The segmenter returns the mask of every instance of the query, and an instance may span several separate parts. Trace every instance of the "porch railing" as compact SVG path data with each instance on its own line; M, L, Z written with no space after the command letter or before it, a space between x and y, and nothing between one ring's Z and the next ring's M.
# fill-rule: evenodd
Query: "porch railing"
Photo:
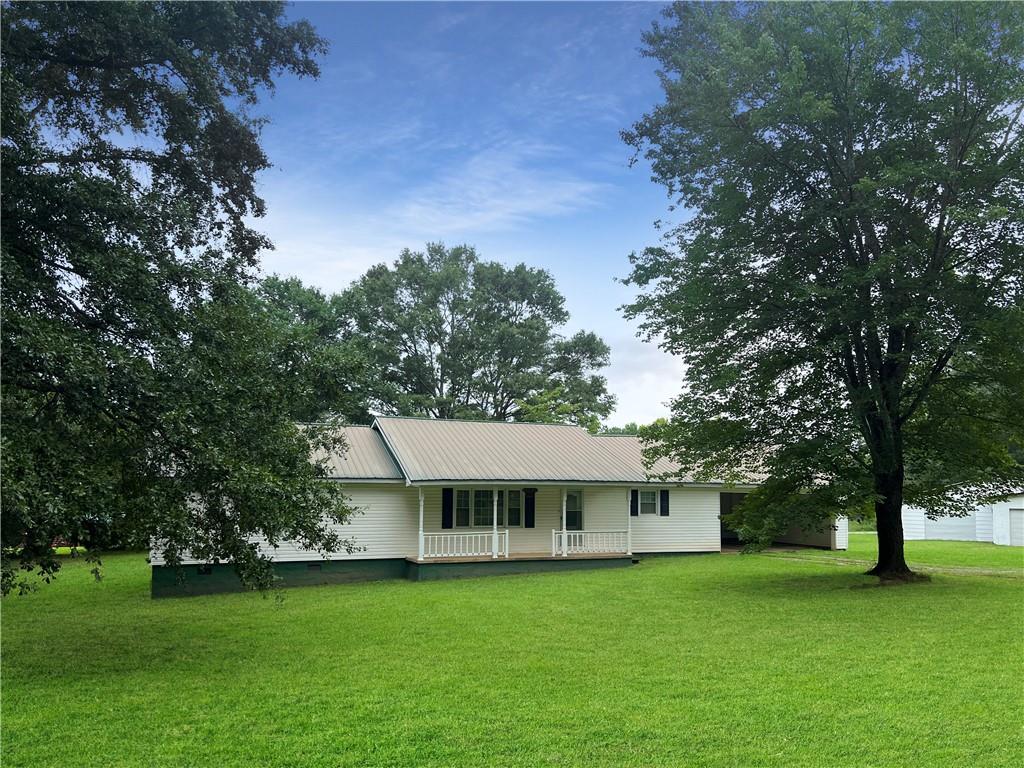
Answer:
M578 554L594 554L629 553L629 530L600 530L566 531L555 529L552 533L552 556Z
M423 533L423 558L481 557L485 556L509 558L509 531L503 530L497 532L497 550L494 546L494 530L466 532Z

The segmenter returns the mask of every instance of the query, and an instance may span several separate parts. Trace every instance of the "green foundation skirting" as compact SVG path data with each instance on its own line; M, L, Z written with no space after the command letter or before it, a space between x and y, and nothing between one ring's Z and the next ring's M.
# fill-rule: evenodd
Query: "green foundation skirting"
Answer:
M423 562L409 561L407 577L411 580L420 581L499 575L614 568L628 566L634 562L632 556L585 559L563 559L553 558L531 559L499 559L488 562L473 561L467 562Z
M346 583L403 578L420 581L500 575L624 567L632 564L633 557L620 557L585 559L562 559L552 558L458 562L418 562L414 560L399 559L280 562L273 566L280 587L288 587ZM199 595L245 591L231 564L204 565L187 565L180 570L167 566L153 566L151 594L153 598L178 596Z
M398 559L318 561L312 562L280 562L273 564L279 586L286 587L334 584L401 578L406 576L406 560ZM168 566L152 566L152 597L162 597L209 594L245 591L231 564L218 564L205 566L189 565L182 568L183 581L179 581L179 570Z

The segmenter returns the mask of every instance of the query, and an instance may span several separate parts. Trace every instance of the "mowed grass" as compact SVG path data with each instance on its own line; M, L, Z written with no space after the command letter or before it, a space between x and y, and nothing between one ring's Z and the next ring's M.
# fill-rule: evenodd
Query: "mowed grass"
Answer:
M933 540L919 541L905 541L905 555L908 565L927 568L952 569L977 569L1005 575L1024 575L1024 548L998 545L980 542L942 541ZM823 557L861 561L873 564L877 557L877 536L871 533L861 532L851 532L849 536L849 548L845 551L831 551L811 549L801 549L795 553L802 557L815 558Z
M1018 766L1024 763L1022 664L1024 657L1024 578L937 574L930 583L878 588L857 566L756 554L649 558L629 569L423 583L391 582L287 590L280 601L247 594L152 600L142 554L107 556L104 582L94 583L81 560L71 561L59 580L34 594L3 600L3 766L456 766Z

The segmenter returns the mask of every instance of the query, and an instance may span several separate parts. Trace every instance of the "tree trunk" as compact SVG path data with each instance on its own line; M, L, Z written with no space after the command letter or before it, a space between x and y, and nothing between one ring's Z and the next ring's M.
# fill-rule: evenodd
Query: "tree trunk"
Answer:
M911 580L915 576L905 562L902 519L903 469L901 466L893 472L875 475L875 491L879 498L875 503L876 525L878 544L878 563L867 573L885 580Z

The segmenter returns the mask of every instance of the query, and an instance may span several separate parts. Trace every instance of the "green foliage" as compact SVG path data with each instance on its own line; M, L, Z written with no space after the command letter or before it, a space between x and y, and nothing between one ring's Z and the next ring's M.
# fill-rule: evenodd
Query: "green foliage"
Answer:
M548 273L519 264L509 269L498 263L481 261L472 247L462 246L451 248L429 243L425 252L403 251L393 266L376 265L341 296L342 311L351 325L350 339L360 347L372 373L370 405L376 412L449 418L567 421L596 429L597 420L611 411L615 399L607 392L605 379L594 372L608 364L609 347L593 333L581 331L566 339L554 330L568 320L563 298Z
M609 426L604 426L599 429L600 434L613 435L638 435L641 427L635 422L630 422L621 427Z
M733 522L748 539L764 541L791 523L816 528L833 515L876 503L883 558L899 571L902 561L899 512L903 497L930 510L966 509L980 498L1024 485L1024 468L1012 452L1024 442L1024 206L1024 146L1020 120L1024 106L1024 7L1018 4L675 4L645 37L647 53L661 64L665 100L624 136L652 162L655 176L691 216L666 234L664 245L634 256L630 281L645 291L625 312L687 363L687 385L674 405L672 424L653 428L646 435L696 476L741 480L761 473L772 478L741 506Z
M536 395L527 400L518 402L517 420L527 422L552 423L570 423L585 427L589 432L596 434L601 426L597 415L587 412L585 405L571 400L562 386L555 386Z
M310 384L303 397L293 402L292 415L301 422L314 422L332 418L340 418L350 423L365 424L372 419L367 405L372 393L371 384L375 376L359 347L352 339L352 335L341 308L341 297L337 295L328 297L317 289L303 285L299 279L272 276L262 281L256 290L256 295L283 329L287 329L296 336L294 344L306 354L302 368Z
M246 287L265 239L246 223L264 212L253 177L269 164L258 143L259 123L247 110L280 71L314 77L323 42L306 22L285 23L282 3L19 3L4 5L2 63L3 447L3 592L18 586L18 569L56 573L50 545L57 538L93 549L116 542L161 543L172 563L186 550L206 559L233 559L248 582L266 587L270 573L249 539L299 539L320 550L344 546L325 524L348 514L340 490L320 480L326 470L310 456L338 442L330 428L300 429L292 422L294 403L306 403L311 389L308 340L266 310Z
M667 426L668 420L663 417L659 417L649 425L641 425L635 422L629 422L622 427L604 426L599 430L600 434L611 435L640 435L646 430L650 431Z

